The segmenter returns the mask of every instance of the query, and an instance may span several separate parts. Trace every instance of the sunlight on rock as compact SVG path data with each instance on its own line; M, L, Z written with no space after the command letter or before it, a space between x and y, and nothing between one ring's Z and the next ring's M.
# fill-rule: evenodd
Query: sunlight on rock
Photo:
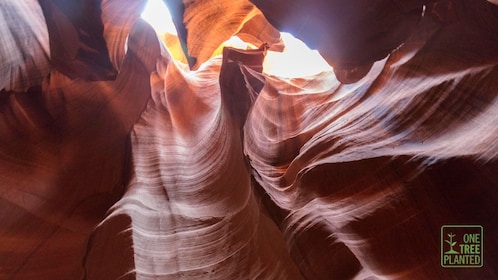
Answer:
M232 47L234 48L247 50L252 49L256 49L258 48L254 45L250 43L248 43L242 40L240 37L236 36L232 36L232 37L223 43L222 45L228 47Z
M180 62L187 63L187 61L180 42L175 25L174 25L172 17L169 10L165 4L162 0L148 0L143 12L142 11L141 17L149 23L153 27L156 32L158 36L166 46L168 50L171 55L175 60Z
M289 78L294 78L314 75L326 71L332 71L331 67L316 50L311 50L306 44L289 33L281 32L281 38L285 46L283 52L268 51L263 66L265 74ZM145 20L155 29L158 36L164 43L172 56L176 60L185 63L187 62L170 13L165 3L161 0L148 0L141 17ZM216 49L212 56L213 57L221 54L225 46L241 49L256 49L257 47L244 41L237 36L233 36L222 44Z
M148 0L144 10L140 16L145 20L159 33L168 33L174 35L178 35L169 10L162 0Z
M268 51L263 66L263 72L269 75L278 76L288 78L294 78L314 75L326 71L330 71L333 69L316 50L311 50L306 44L289 33L283 32L281 34L281 38L285 46L285 48L283 52Z
M268 51L265 58L263 66L265 74L277 76L285 78L293 78L311 76L326 71L332 71L332 68L319 53L318 51L310 49L306 44L289 33L281 32L281 38L285 47L282 52L274 51ZM226 41L213 53L213 57L222 53L224 47L230 47L244 50L257 49L257 46L244 41L238 36L233 36Z
M244 41L239 37L235 35L230 38L221 44L213 53L212 57L214 57L222 54L223 52L223 48L225 47L229 47L237 49L246 50L256 49L258 48L254 45L250 43Z

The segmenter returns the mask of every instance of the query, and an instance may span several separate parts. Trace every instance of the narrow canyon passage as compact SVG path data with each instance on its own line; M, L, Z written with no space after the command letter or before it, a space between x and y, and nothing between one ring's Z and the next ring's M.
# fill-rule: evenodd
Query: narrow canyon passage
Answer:
M102 0L7 0L0 3L0 83L0 279L438 279L498 279L498 220L498 7L494 1L476 0L397 1L393 0L316 1L202 0L188 1Z

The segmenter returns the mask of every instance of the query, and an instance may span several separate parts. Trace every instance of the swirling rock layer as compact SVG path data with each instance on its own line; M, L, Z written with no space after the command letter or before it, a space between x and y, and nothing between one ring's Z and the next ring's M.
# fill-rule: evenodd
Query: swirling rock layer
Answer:
M284 241L277 228L263 210L251 189L249 172L243 156L240 127L225 107L220 94L219 76L221 59L214 59L197 72L187 74L174 63L164 58L159 62L158 72L152 76L152 97L146 109L132 131L133 175L124 195L99 227L98 231L102 232L122 216L128 217L129 223L124 225L119 234L129 234L133 248L134 269L129 271L141 279L201 279L205 278L248 279L262 278L275 279L300 279L300 274L288 255ZM93 261L89 271L97 270L108 260L96 255L97 261ZM91 279L106 279L106 272L89 274ZM98 250L107 245L93 242L90 250ZM129 251L125 245L122 250Z
M261 66L267 49L282 49L277 30L267 22L260 11L248 1L183 1L188 55L196 59L193 68L174 60L151 26L139 18L146 1L2 1L0 36L7 44L1 44L0 139L0 279L497 279L498 225L498 125L498 13L491 1L473 0L409 1L388 11L383 1L358 2L370 9L360 9L350 3L341 7L339 1L313 1L302 6L298 1L276 10L255 2L269 20L282 28L288 27L319 48L332 65L369 64L365 71L338 68L306 77L286 78L265 73ZM483 268L474 269L444 269L440 263L440 228L449 224L475 224L484 227ZM373 47L359 49L337 39L329 45L322 29L334 20L344 20L335 26L361 27L354 40ZM261 49L247 51L220 46L234 34ZM391 22L405 22L401 15L409 13L409 34L389 33ZM395 50L386 49L377 34L385 28L396 43ZM287 11L294 15L318 13L308 21L316 30L304 29L303 17L280 18ZM365 22L383 16L387 19L368 26ZM335 6L335 17L323 16ZM352 84L339 83L342 78L351 78ZM399 46L399 38L408 39Z

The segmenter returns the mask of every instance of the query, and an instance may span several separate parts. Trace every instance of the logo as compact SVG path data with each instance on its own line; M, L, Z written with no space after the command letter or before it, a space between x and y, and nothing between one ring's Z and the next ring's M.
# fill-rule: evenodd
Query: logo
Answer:
M445 225L441 227L441 266L447 268L477 268L483 266L483 227L479 225Z

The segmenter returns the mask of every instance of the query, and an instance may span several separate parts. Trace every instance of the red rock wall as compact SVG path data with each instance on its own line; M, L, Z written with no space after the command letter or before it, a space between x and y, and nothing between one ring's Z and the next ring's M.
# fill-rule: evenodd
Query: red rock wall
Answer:
M248 1L184 1L189 55L196 59L195 71L173 60L153 29L139 17L145 1L81 1L67 5L68 1L4 1L0 5L5 24L0 28L2 61L0 107L0 279L497 279L498 193L498 11L490 2L461 0L428 2L423 15L420 1L407 1L392 7L381 1L343 4L338 1L293 2L285 5L277 1L254 2L271 22L316 46L335 69L311 76L292 79L260 73L266 47L248 52L226 48L222 56L210 57L220 44L235 33L254 45L279 49L277 32ZM482 224L484 232L483 268L453 269L440 267L440 227L449 224ZM403 34L389 28L407 21ZM298 29L306 18L312 28ZM90 24L86 19L100 19Z

